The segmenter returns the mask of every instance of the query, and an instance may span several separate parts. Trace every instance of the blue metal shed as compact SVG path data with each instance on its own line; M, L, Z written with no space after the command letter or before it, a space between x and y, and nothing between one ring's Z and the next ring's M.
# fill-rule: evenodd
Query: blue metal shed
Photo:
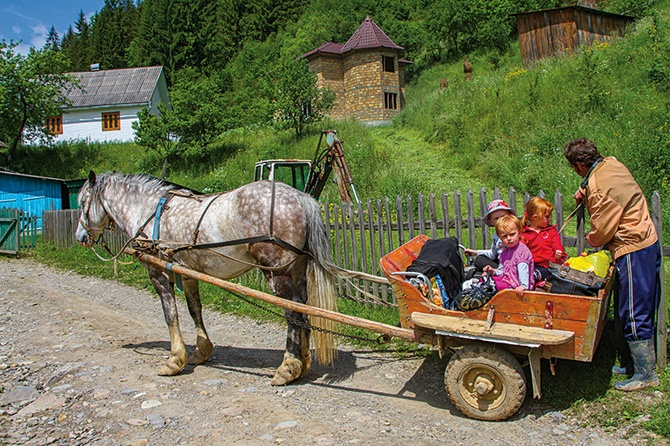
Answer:
M14 208L19 209L30 215L34 215L38 217L37 228L42 229L42 213L46 210L59 210L69 208L68 195L64 180L60 179L22 174L0 170L0 208Z

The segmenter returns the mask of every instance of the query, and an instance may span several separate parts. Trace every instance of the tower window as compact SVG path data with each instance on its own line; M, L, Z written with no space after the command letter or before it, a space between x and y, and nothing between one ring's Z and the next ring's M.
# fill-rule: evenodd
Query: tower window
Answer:
M393 109L393 110L397 109L397 93L391 93L385 92L384 95L384 108L387 109Z
M386 56L382 56L382 60L383 70L386 72L391 72L391 73L395 72L395 58L393 57Z

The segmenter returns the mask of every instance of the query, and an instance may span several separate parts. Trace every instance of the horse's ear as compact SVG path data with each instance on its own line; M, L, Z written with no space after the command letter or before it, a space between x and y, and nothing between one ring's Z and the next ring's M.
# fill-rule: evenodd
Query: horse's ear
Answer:
M89 173L88 181L90 186L94 185L96 180L96 174L91 170Z

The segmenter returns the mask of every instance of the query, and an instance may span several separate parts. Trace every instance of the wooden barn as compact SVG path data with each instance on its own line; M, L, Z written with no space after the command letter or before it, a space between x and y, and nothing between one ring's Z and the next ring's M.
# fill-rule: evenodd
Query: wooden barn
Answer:
M527 65L533 61L565 52L571 52L580 45L589 45L597 41L605 42L623 34L627 25L635 21L634 17L610 13L588 7L577 5L513 14L516 18L523 64Z

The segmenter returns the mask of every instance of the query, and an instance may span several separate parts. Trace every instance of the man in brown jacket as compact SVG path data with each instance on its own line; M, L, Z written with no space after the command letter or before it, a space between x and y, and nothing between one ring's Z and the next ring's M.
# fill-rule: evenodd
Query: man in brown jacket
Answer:
M564 154L571 166L584 179L575 195L578 202L585 202L590 215L591 229L587 236L588 243L594 247L604 246L608 248L615 262L619 287L619 302L618 313L633 361L634 373L631 378L615 384L616 389L630 391L658 385L659 381L656 374L654 339L654 329L655 317L660 297L659 274L662 260L657 234L649 213L645 196L627 168L614 157L603 158L592 141L582 138L569 142L564 149ZM615 372L623 372L618 367Z

